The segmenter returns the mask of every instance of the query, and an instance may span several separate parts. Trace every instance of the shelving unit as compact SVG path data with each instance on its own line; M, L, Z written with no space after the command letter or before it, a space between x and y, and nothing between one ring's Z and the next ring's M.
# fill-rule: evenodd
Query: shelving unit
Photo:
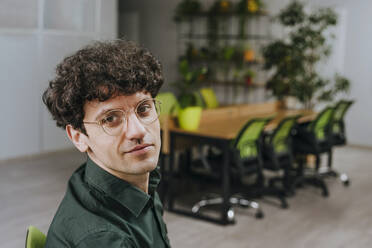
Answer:
M210 26L210 14L207 12L198 12L183 17L180 21L177 22L178 52L179 58L186 58L193 67L207 66L210 71L208 78L201 83L204 85L214 88L221 101L226 104L230 104L242 102L254 102L259 101L266 97L265 88L265 84L267 77L267 72L263 71L263 60L260 54L261 48L271 40L271 17L266 13L261 13L254 15L246 15L244 29L241 26L242 14L234 12L222 13L217 13L212 17L217 22L217 29L212 32ZM249 80L243 74L255 73L254 77ZM245 59L245 52L251 51L251 55L249 59ZM230 49L230 51L224 53L224 49ZM227 56L229 52L235 55Z

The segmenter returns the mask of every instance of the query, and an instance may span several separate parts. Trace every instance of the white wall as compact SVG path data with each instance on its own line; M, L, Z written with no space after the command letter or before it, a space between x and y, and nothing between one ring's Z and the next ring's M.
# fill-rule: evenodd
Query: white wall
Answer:
M344 5L348 12L346 47L344 65L344 71L346 76L351 79L353 86L351 91L351 95L356 101L349 114L347 117L347 125L349 128L349 137L350 143L372 146L372 69L372 30L370 26L372 19L371 13L372 9L372 2L368 0L360 1L345 1Z
M95 39L111 39L116 37L117 23L117 0L2 0L0 4L0 81L2 88L0 95L1 120L0 153L0 160L72 147L64 131L56 127L41 100L42 93L48 85L48 81L53 78L56 65L67 55Z
M354 144L366 146L372 146L372 116L371 112L372 104L372 72L371 68L372 62L372 57L369 55L372 54L372 29L368 26L372 21L371 10L372 12L372 1L366 0L349 1L345 0L307 0L315 5L330 6L334 9L342 13L345 35L344 40L338 44L342 47L335 46L343 51L338 51L338 56L333 66L341 69L342 74L351 80L352 85L350 97L356 101L346 116L347 135L350 144Z
M325 6L330 6L339 13L340 17L339 26L334 29L337 36L333 43L333 54L327 63L323 66L325 74L331 75L337 71L349 78L352 84L350 97L356 100L346 117L346 123L349 143L354 144L368 146L372 146L372 115L370 109L372 109L372 71L370 68L372 64L372 56L368 56L372 53L372 29L368 26L372 21L371 10L372 12L372 1L368 0L359 0L355 1L341 0L302 0L310 5L308 7ZM166 81L165 90L169 89L169 83L173 81L177 78L177 34L176 26L172 19L176 5L181 0L159 0L155 1L137 0L127 0L121 2L120 15L125 14L126 11L136 11L139 13L140 31L140 41L156 55L158 56L163 64ZM282 0L270 1L266 0L267 10L273 15L279 12L291 0ZM274 36L283 34L283 30L278 27L274 27L273 32ZM211 0L200 1L203 5L214 1Z

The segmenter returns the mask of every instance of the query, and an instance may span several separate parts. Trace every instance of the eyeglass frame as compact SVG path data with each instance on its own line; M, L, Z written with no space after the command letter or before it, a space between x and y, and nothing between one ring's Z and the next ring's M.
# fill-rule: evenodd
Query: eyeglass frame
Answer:
M118 109L112 109L108 111L103 115L105 116L111 112L118 111L123 112L123 115L124 123L128 123L128 114L126 113L133 111L135 114L137 119L143 124L148 125L154 122L159 118L161 111L161 104L162 102L154 98L147 98L149 99L144 99L138 102L135 107L128 110ZM147 101L151 101L154 102L155 112L156 110L157 115L155 119L147 123L142 121L141 119L138 115L137 112L137 108L143 103ZM121 134L119 133L114 135L105 130L106 129L102 126L105 125L102 123L104 119L103 117L101 120L93 122L94 121L88 122L84 122L83 120L83 124L94 124L98 125L102 128L103 132L110 136L117 136ZM157 106L155 105L158 104Z

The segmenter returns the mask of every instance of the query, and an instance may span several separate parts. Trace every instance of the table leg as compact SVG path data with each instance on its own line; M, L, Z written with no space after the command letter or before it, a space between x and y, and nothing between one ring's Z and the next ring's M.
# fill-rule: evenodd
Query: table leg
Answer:
M221 219L223 224L228 224L229 221L228 216L228 211L230 207L230 200L229 202L230 194L230 175L229 171L230 155L230 149L229 151L230 146L229 142L224 142L223 151L223 166L222 170L223 190L223 202L221 210Z

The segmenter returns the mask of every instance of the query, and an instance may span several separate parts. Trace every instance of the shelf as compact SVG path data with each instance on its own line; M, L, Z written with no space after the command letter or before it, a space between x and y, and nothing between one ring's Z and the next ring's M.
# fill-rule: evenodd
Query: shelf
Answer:
M273 40L271 39L273 38L268 35L248 35L228 34L219 34L215 35L201 34L180 34L180 38L182 39L186 39L201 40L210 39L229 40Z
M200 12L195 12L190 14L186 14L178 17L182 18L184 18L179 21L185 21L195 18L205 18L209 17L213 14L216 17L225 17L227 18L244 16L249 18L262 17L266 17L271 18L271 16L265 11L260 11L256 13L253 14L249 13L241 13L234 11L220 12L216 12L212 13L208 11L198 11Z
M255 82L249 85L248 86L245 82L239 81L222 81L213 80L209 81L201 82L210 85L227 86L229 86L234 87L234 86L250 88L251 87L258 88L262 88L266 87L266 83L260 82L255 83Z
M252 66L262 66L263 64L263 62L259 60L256 60L248 62L242 61L242 59L233 59L226 61L227 60L217 59L210 59L206 58L206 59L201 58L197 58L195 59L188 59L189 62L193 64L203 64L207 63L226 64L230 64L232 63L237 65Z

